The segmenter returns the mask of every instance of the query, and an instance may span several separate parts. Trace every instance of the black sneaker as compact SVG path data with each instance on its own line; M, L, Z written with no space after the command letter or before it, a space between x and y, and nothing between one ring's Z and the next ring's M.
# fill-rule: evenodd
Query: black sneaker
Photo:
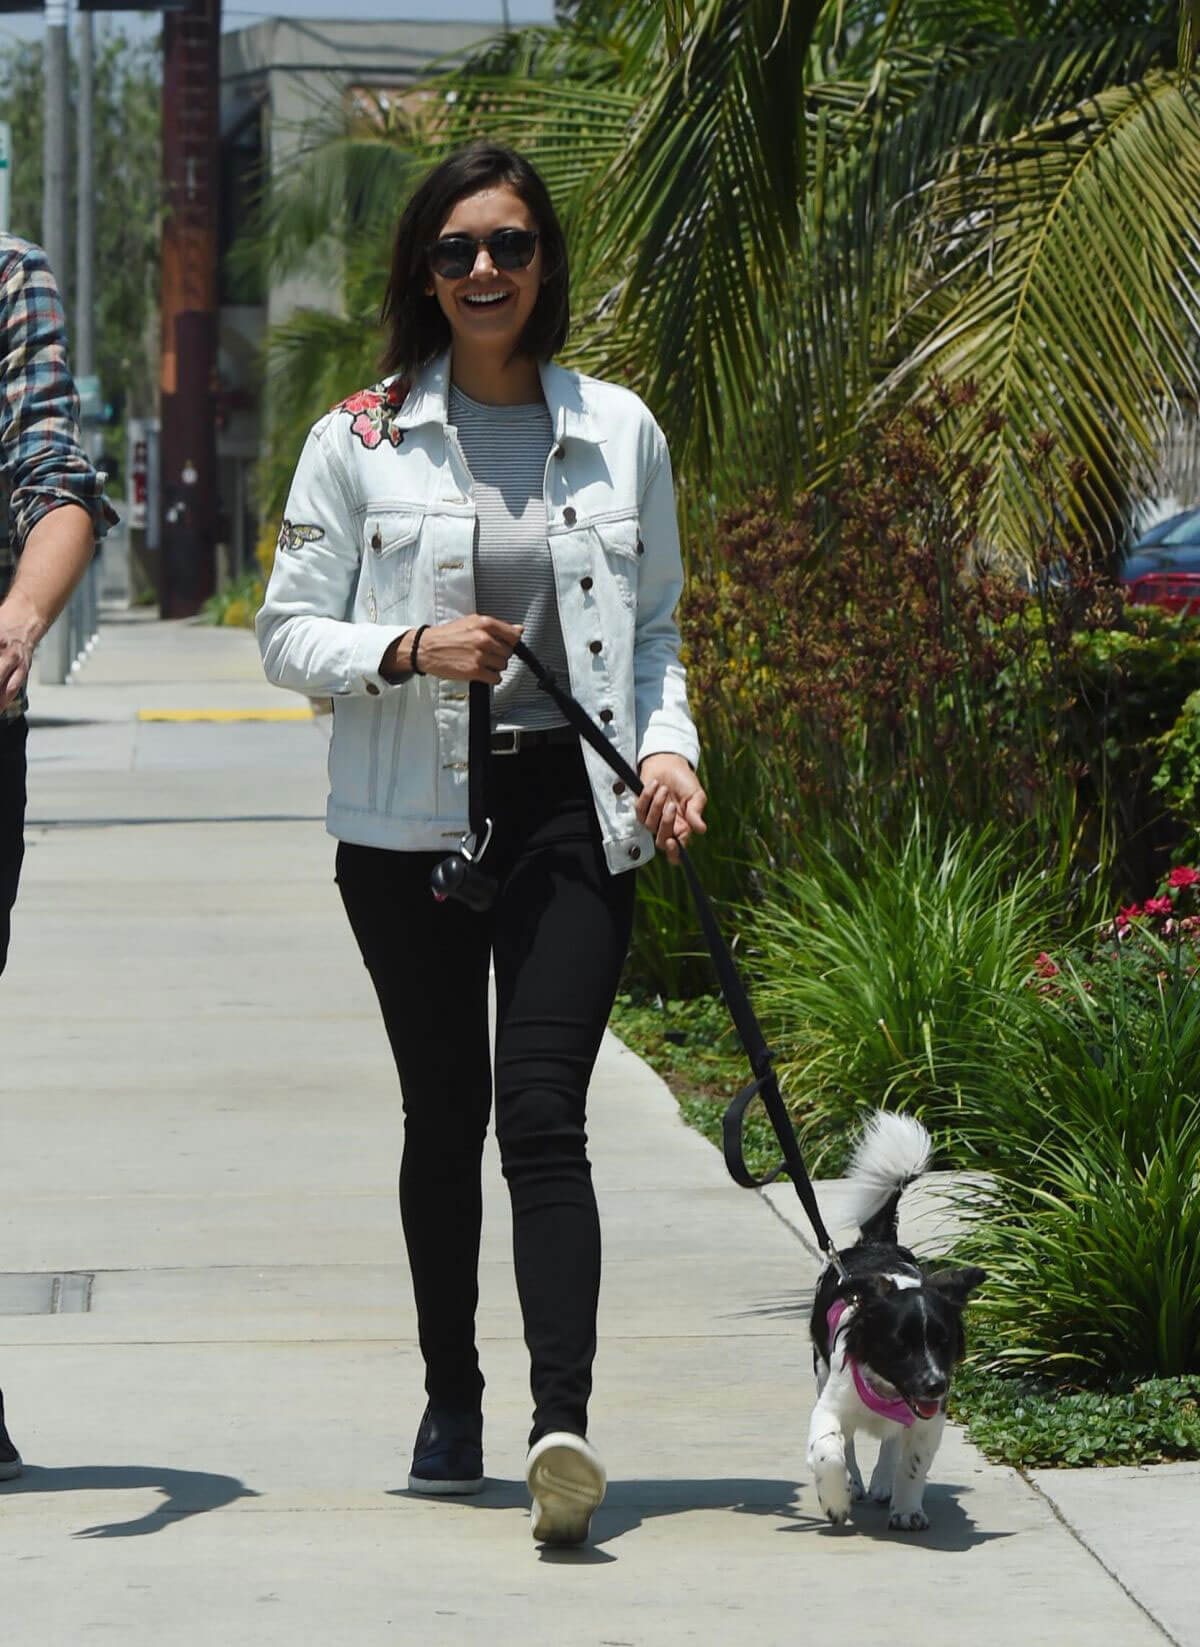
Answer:
M410 1490L431 1495L445 1496L477 1494L484 1486L482 1455L482 1417L479 1411L458 1411L438 1406L431 1401L426 1408L416 1438L408 1484Z
M3 1395L0 1391L0 1481L18 1477L22 1472L22 1461L6 1430L4 1418Z

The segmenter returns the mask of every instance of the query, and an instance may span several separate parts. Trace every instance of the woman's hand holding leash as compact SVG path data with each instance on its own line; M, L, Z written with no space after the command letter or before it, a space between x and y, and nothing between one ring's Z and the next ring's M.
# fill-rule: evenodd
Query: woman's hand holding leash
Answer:
M682 756L666 753L647 756L640 764L639 773L644 786L635 808L639 820L654 834L656 847L664 851L671 862L679 863L679 845L686 845L692 833L704 833L707 827L702 816L707 797L694 771Z
M522 626L510 624L492 616L473 614L439 625L426 626L421 632L415 660L410 657L415 630L406 631L386 651L380 671L387 678L409 673L411 662L416 661L419 672L452 680L481 681L493 686L499 684L502 673L522 632Z

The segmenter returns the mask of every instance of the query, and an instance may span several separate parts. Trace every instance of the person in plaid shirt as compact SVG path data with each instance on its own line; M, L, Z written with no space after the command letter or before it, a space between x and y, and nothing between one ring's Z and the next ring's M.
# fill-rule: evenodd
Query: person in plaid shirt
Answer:
M104 476L96 471L78 443L78 397L67 363L64 314L52 273L41 249L6 234L0 234L0 973L7 959L10 921L22 859L25 800L26 685L35 648L64 607L94 554L96 542L117 519L103 495ZM0 1480L19 1475L22 1462L5 1429L3 1399L0 1392Z

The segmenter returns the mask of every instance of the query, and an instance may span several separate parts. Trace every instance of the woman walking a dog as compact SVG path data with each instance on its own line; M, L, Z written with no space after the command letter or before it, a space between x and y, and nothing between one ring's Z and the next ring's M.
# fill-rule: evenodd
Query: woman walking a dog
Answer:
M586 1091L630 939L636 866L703 830L704 795L673 614L682 578L670 463L662 432L635 394L555 365L569 328L566 243L541 178L520 155L485 141L451 155L423 181L399 220L382 316L388 331L384 382L343 402L314 425L298 462L258 630L266 671L276 684L334 700L327 827L337 839L336 882L380 1004L400 1078L406 1126L399 1197L416 1303L428 1403L415 1441L409 1487L432 1494L472 1493L483 1487L481 1375L474 1333L481 1218L480 1158L494 1092L487 1015L489 965L494 962L497 1003L494 1081L497 1138L512 1204L515 1264L535 1407L527 1465L536 1541L582 1543L606 1483L602 1463L586 1438L600 1271L600 1232L585 1143ZM496 890L489 904L433 896L430 878L468 834L470 682L491 687L485 786L491 837L466 843ZM636 798L567 723L512 649L521 638L637 767L645 789Z

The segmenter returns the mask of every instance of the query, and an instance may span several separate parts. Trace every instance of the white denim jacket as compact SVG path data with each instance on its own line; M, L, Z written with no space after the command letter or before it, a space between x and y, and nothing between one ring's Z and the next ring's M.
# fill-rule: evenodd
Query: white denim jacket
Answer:
M400 850L450 850L468 827L468 692L466 683L426 675L389 683L378 671L388 645L413 625L443 623L475 611L473 556L475 517L468 467L448 417L449 352L419 374L404 399L391 380L352 397L314 424L299 460L257 629L267 677L280 686L334 699L327 829L345 841ZM546 363L539 369L556 439L543 478L548 536L572 693L605 728L629 762L667 751L698 763L698 740L688 706L674 615L683 578L671 468L664 436L640 398L623 388ZM628 870L653 857L653 837L635 818L634 797L596 753L585 746L584 753L610 871Z

